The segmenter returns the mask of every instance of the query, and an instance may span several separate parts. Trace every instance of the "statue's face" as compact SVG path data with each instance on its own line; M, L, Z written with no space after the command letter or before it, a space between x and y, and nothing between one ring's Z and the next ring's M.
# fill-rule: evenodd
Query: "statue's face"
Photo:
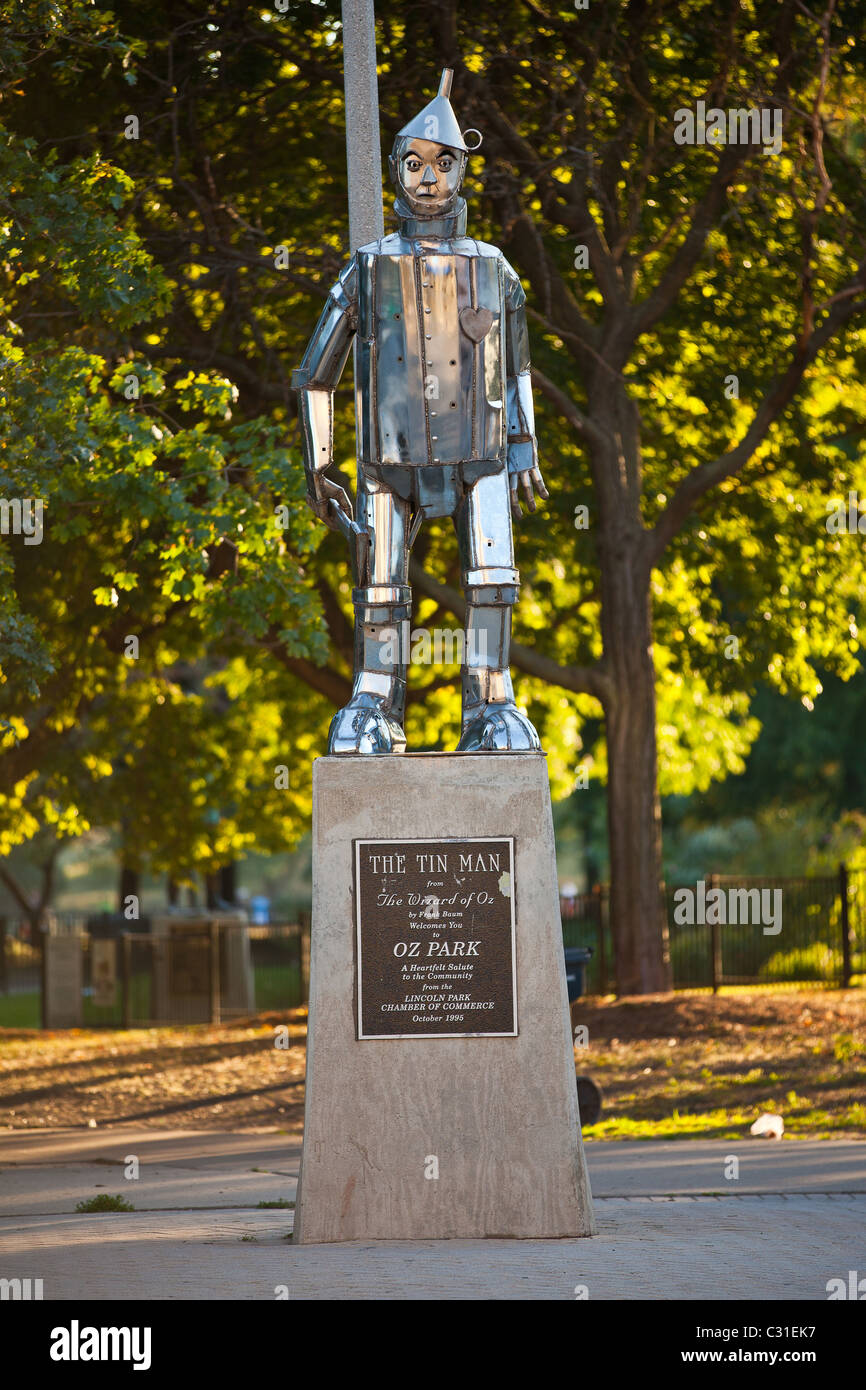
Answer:
M403 142L403 148L395 152L391 160L392 174L401 193L413 212L425 216L435 216L451 211L456 203L462 181L465 162L465 155L435 142L414 138Z

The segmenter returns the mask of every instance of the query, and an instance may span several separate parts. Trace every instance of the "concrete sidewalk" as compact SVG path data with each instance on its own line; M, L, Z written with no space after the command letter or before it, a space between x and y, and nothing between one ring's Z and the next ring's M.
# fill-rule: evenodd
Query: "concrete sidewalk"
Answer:
M866 1141L783 1140L746 1139L739 1140L621 1141L587 1143L586 1151L593 1192L599 1196L726 1195L785 1193L866 1193ZM724 1176L730 1155L738 1158L738 1177L733 1180Z
M0 1135L0 1242L2 1238L2 1217L27 1214L74 1213L78 1202L101 1194L120 1195L138 1210L178 1210L256 1207L260 1201L295 1201L301 1147L276 1133L229 1133L114 1129L110 1131L65 1130ZM124 1172L130 1155L139 1160L139 1178L126 1178Z
M0 1277L43 1278L45 1299L273 1299L284 1285L293 1299L573 1299L580 1285L592 1299L826 1299L826 1281L856 1269L866 1274L866 1141L681 1141L588 1143L587 1157L600 1231L595 1240L393 1242L295 1247L288 1242L294 1213L287 1209L258 1210L259 1201L294 1201L300 1148L278 1132L241 1133L78 1129L0 1134ZM121 1195L136 1206L133 1213L75 1215L75 1203L103 1192ZM130 1154L139 1158L140 1178L127 1181L122 1170ZM739 1178L732 1182L723 1176L731 1154L739 1158Z
M0 1216L74 1212L77 1202L104 1192L121 1195L139 1210L178 1210L255 1207L260 1201L294 1200L301 1148L276 1132L234 1133L111 1129L102 1132L89 1130L17 1131L0 1134ZM630 1197L818 1193L866 1193L866 1141L746 1141L624 1141L587 1143L585 1152L595 1197ZM138 1157L140 1178L125 1179L124 1164L130 1155ZM724 1177L731 1155L739 1159L739 1175L735 1180Z
M295 1247L288 1242L291 1211L186 1212L27 1217L2 1222L0 1272L4 1277L43 1278L45 1300L272 1300L280 1296L301 1300L592 1300L827 1300L827 1280L866 1268L866 1198L839 1195L702 1198L602 1198L595 1201L600 1233L591 1240L518 1240L387 1242Z

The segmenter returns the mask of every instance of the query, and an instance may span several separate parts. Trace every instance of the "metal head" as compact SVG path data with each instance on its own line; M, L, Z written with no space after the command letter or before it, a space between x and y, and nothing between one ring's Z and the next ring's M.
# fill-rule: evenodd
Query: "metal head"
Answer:
M437 96L403 127L396 137L389 161L390 175L400 196L416 216L435 218L453 211L459 197L469 151L449 99L454 70L446 68L443 72Z

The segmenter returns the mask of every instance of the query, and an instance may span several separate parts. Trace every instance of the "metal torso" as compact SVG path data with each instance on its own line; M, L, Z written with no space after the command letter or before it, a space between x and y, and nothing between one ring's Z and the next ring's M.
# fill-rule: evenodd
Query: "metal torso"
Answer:
M417 236L411 219L404 219L400 231L358 250L356 259L358 306L356 402L359 463L418 467L475 462L505 462L506 262L497 248L460 234L443 238L419 221ZM448 219L459 233L459 218Z

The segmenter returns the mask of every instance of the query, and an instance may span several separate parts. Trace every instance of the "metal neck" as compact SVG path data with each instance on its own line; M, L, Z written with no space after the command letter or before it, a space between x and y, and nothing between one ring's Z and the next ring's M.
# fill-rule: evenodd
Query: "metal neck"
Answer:
M467 204L461 196L453 212L434 217L426 218L414 214L405 202L399 198L395 199L394 209L400 220L400 234L410 240L427 237L442 239L451 239L465 236L467 221Z

